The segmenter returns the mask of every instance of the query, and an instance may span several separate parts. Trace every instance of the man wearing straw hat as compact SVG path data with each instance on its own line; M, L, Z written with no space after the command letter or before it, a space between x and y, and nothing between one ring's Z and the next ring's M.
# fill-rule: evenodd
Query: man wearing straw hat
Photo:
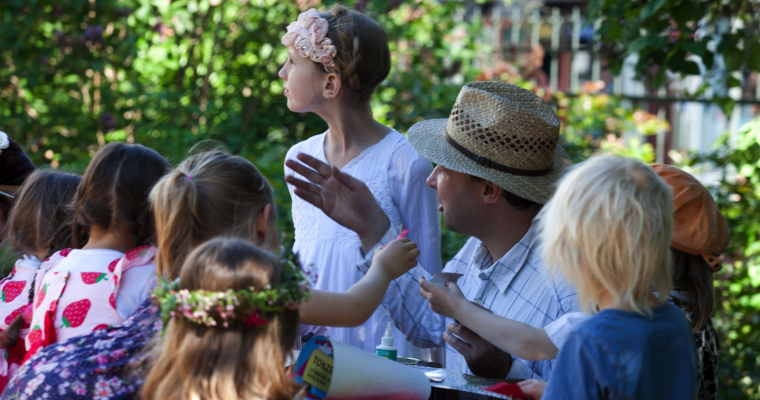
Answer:
M510 84L497 82L472 82L463 87L448 119L428 120L416 124L407 132L411 145L423 156L438 165L426 182L436 190L447 229L472 236L443 271L463 273L458 283L465 297L498 315L537 327L544 327L566 313L579 311L576 293L562 278L550 276L539 257L535 217L552 195L553 186L572 162L559 144L559 119L551 107L531 92ZM436 288L425 271L418 266L391 284L382 304L397 326L413 344L424 348L446 344L446 368L492 378L549 378L552 369L550 360L530 362L511 357L453 320L434 313L423 296ZM308 156L298 155L312 169L291 160L288 166L313 183L309 183L290 177L286 180L298 188L296 194L318 207L337 222L359 233L364 249L371 247L365 244L388 240L388 222L364 184ZM359 267L365 271L369 263Z

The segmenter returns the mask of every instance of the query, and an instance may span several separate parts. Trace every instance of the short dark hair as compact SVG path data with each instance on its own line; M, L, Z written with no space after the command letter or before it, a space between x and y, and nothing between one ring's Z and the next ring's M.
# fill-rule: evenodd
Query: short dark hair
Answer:
M502 188L501 196L507 201L509 205L519 210L526 210L535 207L542 207L542 204L534 202L530 200L525 199L510 192ZM472 175L470 175L471 179L476 182L480 183L486 181L485 179Z

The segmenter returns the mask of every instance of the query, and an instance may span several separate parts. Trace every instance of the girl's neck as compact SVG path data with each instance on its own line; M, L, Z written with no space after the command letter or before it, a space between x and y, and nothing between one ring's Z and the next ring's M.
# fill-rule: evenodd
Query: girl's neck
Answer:
M373 119L369 102L359 104L355 102L343 101L338 103L329 111L318 114L328 123L328 130L324 144L324 151L330 165L341 168L368 148L379 142L386 136L391 129Z
M115 229L108 229L101 226L90 226L89 239L85 246L83 246L81 250L102 249L113 250L125 253L129 250L137 246L137 243L130 231Z

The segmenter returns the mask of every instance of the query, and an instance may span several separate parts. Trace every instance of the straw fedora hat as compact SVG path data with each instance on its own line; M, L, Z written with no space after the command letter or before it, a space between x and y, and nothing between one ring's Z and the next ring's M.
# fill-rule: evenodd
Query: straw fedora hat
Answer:
M553 194L554 185L572 163L568 155L558 144L560 125L559 117L550 106L532 92L511 84L500 82L473 82L465 85L460 92L449 118L423 121L412 126L408 132L408 139L417 152L429 160L446 168L485 179L516 195L540 204L545 204Z

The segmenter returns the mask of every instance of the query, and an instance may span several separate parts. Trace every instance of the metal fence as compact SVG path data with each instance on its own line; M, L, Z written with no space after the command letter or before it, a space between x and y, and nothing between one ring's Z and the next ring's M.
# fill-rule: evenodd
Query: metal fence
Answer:
M729 119L710 99L688 100L670 95L664 88L654 92L647 90L644 84L634 79L635 54L626 59L622 72L614 77L606 67L606 62L600 53L594 24L587 24L579 3L548 7L543 1L531 0L512 0L511 4L500 1L484 4L470 4L463 16L467 21L482 20L484 27L479 39L494 49L493 54L485 54L478 62L492 65L500 59L518 64L539 46L545 52L542 69L548 77L548 86L553 90L560 90L571 94L579 92L586 81L605 81L606 92L625 98L633 106L640 107L669 121L672 130L645 139L651 142L656 150L657 162L671 162L669 155L670 149L703 152L711 150L716 139L726 132L733 136L741 125L756 115L760 101L760 85L755 84L754 98L741 99L741 88L728 94L738 101ZM701 77L691 76L683 80L678 76L669 76L669 85L676 87L697 87L701 82ZM760 81L755 73L754 82Z

